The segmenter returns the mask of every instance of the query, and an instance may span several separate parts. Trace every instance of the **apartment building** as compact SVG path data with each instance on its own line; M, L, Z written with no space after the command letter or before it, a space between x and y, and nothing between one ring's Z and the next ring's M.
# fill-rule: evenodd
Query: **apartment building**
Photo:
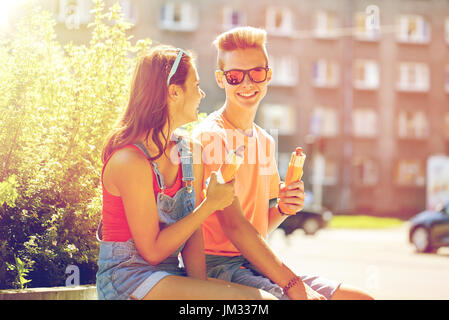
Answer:
M211 43L217 34L236 26L247 25L265 28L268 33L268 48L273 75L269 91L257 114L257 123L271 132L278 141L278 165L281 176L285 175L290 152L297 146L303 146L308 156L304 176L306 188L314 192L316 200L338 213L385 215L406 218L425 208L426 181L426 162L432 154L449 154L449 0L443 0L277 0L242 1L226 0L120 0L126 18L135 24L130 33L137 39L149 37L154 41L194 50L197 56L201 85L208 95L199 110L209 113L224 104L224 94L215 84L216 52ZM85 26L91 17L89 13L90 0L45 0L46 5L54 12L59 22L57 29L60 41L88 42L89 33ZM106 0L108 6L114 1Z

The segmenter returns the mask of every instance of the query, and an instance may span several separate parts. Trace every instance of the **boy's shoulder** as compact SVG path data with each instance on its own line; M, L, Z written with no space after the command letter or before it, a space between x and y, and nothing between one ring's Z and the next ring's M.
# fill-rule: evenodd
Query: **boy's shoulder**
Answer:
M272 143L275 143L275 138L270 134L276 134L277 136L277 133L270 130L270 133L266 130L255 123L254 122L254 126L256 130L259 137L262 137L268 140Z
M193 136L196 139L201 140L201 137L205 134L209 135L214 134L218 135L224 138L226 134L224 120L221 116L221 112L219 110L211 113L196 126L193 131Z

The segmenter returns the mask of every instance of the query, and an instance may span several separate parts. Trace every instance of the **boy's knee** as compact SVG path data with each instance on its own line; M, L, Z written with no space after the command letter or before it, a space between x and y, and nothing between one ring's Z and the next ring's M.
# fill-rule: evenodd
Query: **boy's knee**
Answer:
M345 285L341 285L335 292L331 298L331 300L374 300L374 298L369 294L360 289Z

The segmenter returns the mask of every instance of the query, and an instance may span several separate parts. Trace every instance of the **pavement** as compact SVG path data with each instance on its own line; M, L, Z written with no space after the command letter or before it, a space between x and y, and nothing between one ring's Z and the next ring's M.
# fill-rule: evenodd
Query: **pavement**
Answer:
M298 274L315 274L363 289L379 300L449 300L449 248L441 248L434 254L422 254L416 253L414 248L408 241L408 224L404 222L403 226L386 229L323 229L313 236L306 236L303 231L299 229L286 237L282 229L275 230L268 238L269 245L280 258L293 270Z

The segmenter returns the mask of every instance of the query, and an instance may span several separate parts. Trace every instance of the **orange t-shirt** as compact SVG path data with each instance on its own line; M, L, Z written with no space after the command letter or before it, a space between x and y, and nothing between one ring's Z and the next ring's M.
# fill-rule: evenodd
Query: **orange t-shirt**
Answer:
M223 108L211 114L195 128L194 135L201 143L203 148L202 157L204 168L203 188L212 171L218 171L229 151L237 149L240 145L245 144L244 159L236 174L235 181L235 190L238 197L245 217L265 239L267 235L268 226L269 200L278 196L280 179L275 159L275 143L273 138L264 130L255 124L253 124L252 136L245 135L241 130L234 127L222 116ZM224 234L217 216L215 212L202 223L204 239L205 254L228 256L242 255L239 251Z

